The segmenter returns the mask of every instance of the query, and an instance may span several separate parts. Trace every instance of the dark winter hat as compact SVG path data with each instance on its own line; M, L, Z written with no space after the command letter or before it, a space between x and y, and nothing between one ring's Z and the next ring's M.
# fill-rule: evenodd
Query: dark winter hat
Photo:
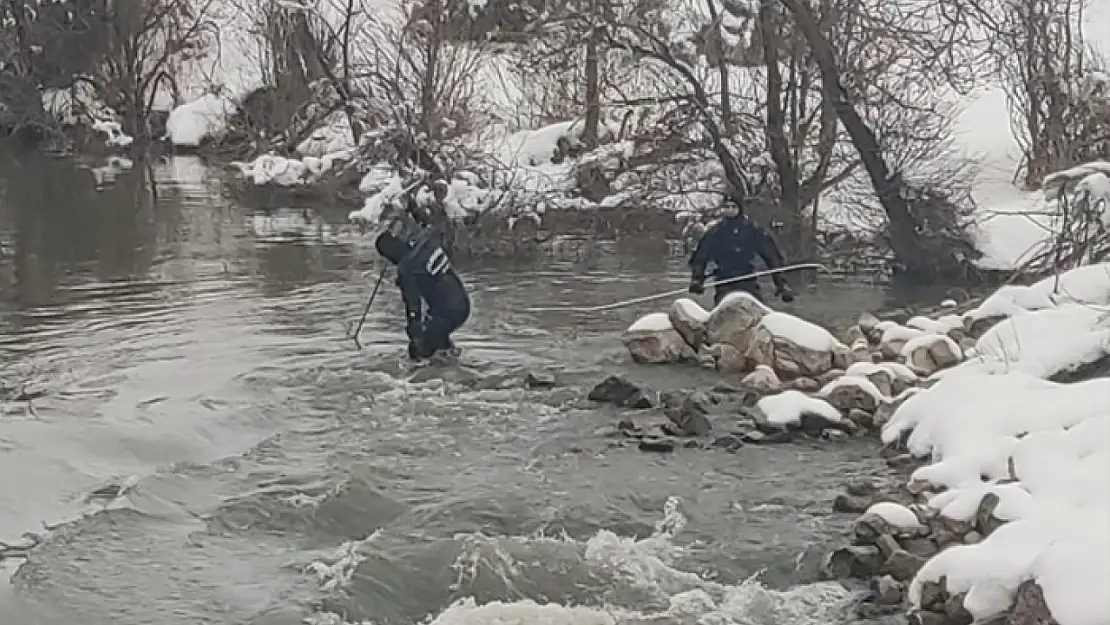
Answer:
M399 264L409 250L409 246L400 238L388 231L386 231L377 237L375 244L376 249L379 254L395 265Z

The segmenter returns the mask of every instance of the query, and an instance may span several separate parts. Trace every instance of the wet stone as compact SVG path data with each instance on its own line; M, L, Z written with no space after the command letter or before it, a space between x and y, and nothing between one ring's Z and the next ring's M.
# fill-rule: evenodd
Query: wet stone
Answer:
M735 451L743 447L744 443L741 435L735 434L725 434L714 439L712 446L716 448L722 448L731 451Z
M617 431L626 437L638 438L642 437L644 434L643 430L637 426L630 420L625 419L620 421L617 425Z
M1008 625L1058 625L1047 605L1043 591L1039 585L1033 580L1029 580L1022 583L1018 588L1014 605L1011 609Z
M891 557L899 551L903 550L897 541L890 534L884 534L875 541L875 545L879 548L880 552L884 559L887 559Z
M944 605L944 613L947 618L947 625L970 625L974 621L974 617L964 606L965 592L950 596Z
M708 434L713 426L706 415L713 404L712 399L705 393L700 391L691 393L678 393L666 395L663 400L663 412L670 422L667 433L677 436L702 436Z
M933 540L926 538L909 538L899 541L904 549L912 554L926 558L929 558L938 553L939 549Z
M925 559L919 556L914 555L903 549L899 549L890 555L882 565L882 572L889 574L895 579L899 581L910 581L925 563Z
M947 625L947 618L944 614L930 611L917 611L909 615L908 622L911 625Z
M860 427L869 430L874 428L874 418L872 414L860 409L851 409L848 415L848 419Z
M900 454L889 458L885 461L889 467L897 469L904 469L915 468L920 462L920 460L909 454Z
M654 403L651 398L651 393L619 376L610 376L592 388L588 396L589 401L603 403L610 403L618 406L636 409L645 409L653 407Z
M662 453L673 452L676 446L674 438L655 436L644 436L639 442L638 447L641 451L650 452L658 452Z
M553 388L556 384L555 376L547 372L529 372L524 379L525 387L531 389L540 389Z
M920 603L924 609L932 611L938 611L942 609L945 601L946 595L944 586L945 578L942 578L939 582L931 581L925 581L922 586L921 592Z
M783 430L768 432L763 432L758 430L754 430L743 434L743 440L748 443L756 445L778 444L789 443L792 439L790 432Z
M857 480L847 484L845 488L846 494L856 497L874 496L878 491L878 486L873 482L869 480Z
M827 564L828 573L834 578L841 579L847 578L864 579L869 579L877 575L882 567L883 561L878 548L869 546L849 546L835 550L829 557Z
M885 575L874 580L872 590L876 603L887 606L901 605L905 597L905 588L904 584L896 580L891 575Z
M857 541L861 544L872 545L876 543L880 536L894 534L895 532L893 526L882 517L873 513L867 513L858 518L853 525L853 533Z

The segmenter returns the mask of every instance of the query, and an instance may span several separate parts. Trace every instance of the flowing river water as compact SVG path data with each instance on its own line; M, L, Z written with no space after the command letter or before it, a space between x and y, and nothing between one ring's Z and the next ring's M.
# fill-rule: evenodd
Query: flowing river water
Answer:
M852 478L887 474L871 443L858 440L648 454L607 435L619 415L583 400L592 383L619 372L661 390L713 384L717 374L692 368L637 366L629 363L618 334L651 304L595 315L524 312L527 305L604 303L681 287L687 281L681 259L599 253L501 268L465 267L463 275L473 291L474 315L456 339L464 353L456 367L413 370L405 358L400 300L389 281L370 311L359 352L345 334L364 306L376 260L371 244L345 226L345 210L255 212L223 197L219 176L194 159L180 157L127 171L88 167L63 159L6 163L0 176L0 390L36 399L0 403L0 541L17 546L27 530L45 538L27 556L0 561L7 583L0 587L0 620L6 625L340 624L411 625L677 623L787 625L844 622L855 596L835 583L818 583L815 563L829 546L842 542L849 518L831 514L830 500ZM865 283L821 280L787 309L827 325L843 325L861 311L901 304L906 298ZM528 390L521 382L530 371L556 375L556 389Z

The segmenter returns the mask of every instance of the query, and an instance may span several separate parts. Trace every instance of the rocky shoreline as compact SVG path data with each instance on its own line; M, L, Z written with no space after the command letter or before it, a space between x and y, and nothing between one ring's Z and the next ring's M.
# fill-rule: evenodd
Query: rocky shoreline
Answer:
M1035 287L1004 287L982 303L970 302L961 307L951 300L925 314L899 310L880 319L866 312L837 338L824 329L768 307L744 293L731 296L710 312L688 299L677 299L666 313L650 313L633 324L621 338L635 361L642 364L699 366L719 371L722 380L712 388L657 394L616 375L597 384L589 394L590 401L615 405L623 411L611 434L623 446L627 440L646 452L672 452L681 447L715 448L735 452L750 444L761 445L816 438L873 437L883 442L880 451L896 479L848 484L832 504L834 513L857 514L849 544L829 554L824 571L830 579L868 580L871 591L857 609L864 619L901 613L920 625L970 625L974 622L1014 625L1062 623L1053 616L1040 584L1025 578L1008 595L1009 608L984 620L969 611L967 579L951 585L948 576L922 573L933 558L955 547L981 544L1016 516L997 513L1005 504L998 489L1023 487L1010 456L1008 476L989 480L984 469L982 492L978 492L965 515L949 514L936 500L961 496L961 490L916 477L918 469L937 461L908 445L912 427L883 432L904 403L937 384L949 369L998 357L987 353L999 338L993 328L1017 315L1052 308L1028 303ZM1105 370L1110 358L1110 342L1096 354L1086 354L1083 362L1067 363L1071 382L1082 378L1078 372ZM1110 287L1095 299L1110 300ZM983 614L980 596L973 607ZM1061 373L1045 371L1046 380Z

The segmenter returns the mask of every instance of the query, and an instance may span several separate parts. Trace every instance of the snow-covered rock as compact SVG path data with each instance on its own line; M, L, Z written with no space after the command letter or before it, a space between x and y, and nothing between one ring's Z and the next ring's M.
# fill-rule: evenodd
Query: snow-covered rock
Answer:
M622 342L636 362L646 364L666 364L696 360L696 354L671 324L667 314L659 312L646 315L635 322L627 329L622 337Z
M338 168L340 164L346 162L354 155L350 152L336 152L320 158L309 156L298 159L269 154L261 155L249 163L233 162L232 165L237 168L241 176L252 184L258 186L273 185L283 187L295 187L313 184L324 175Z
M866 339L860 339L850 345L853 361L855 363L873 363L871 348Z
M735 347L742 353L747 353L752 341L754 330L764 316L773 311L752 295L742 292L733 292L724 297L720 303L709 312L709 318L706 324L706 342L711 345L719 343L726 343Z
M705 310L694 300L687 298L678 298L672 305L668 313L670 321L675 330L682 336L691 347L698 349L705 343L706 327L710 317L709 312Z
M769 312L762 317L752 334L748 352L749 359L756 364L770 365L779 375L786 377L819 377L834 368L834 352L850 353L850 349L840 343L826 329L794 316L779 312Z
M903 347L911 340L918 337L925 336L927 333L919 329L913 328L891 323L891 324L882 328L882 334L879 340L879 350L884 358L892 360L900 357Z
M841 428L846 421L837 409L824 400L812 397L796 390L788 390L779 394L764 397L757 402L757 425L765 429L783 429L798 428L817 431L829 428Z
M824 399L830 404L845 414L853 410L862 410L869 413L873 413L885 398L879 388L866 377L844 376L830 382L819 391L818 396Z
M962 351L958 344L947 336L938 334L926 334L912 339L906 342L901 351L901 355L910 369L920 376L927 377L938 371L954 366L962 361L963 356Z
M860 377L869 381L882 396L887 397L891 397L895 394L894 387L895 375L886 367L881 364L876 364L868 361L866 362L854 363L845 370L845 377Z

